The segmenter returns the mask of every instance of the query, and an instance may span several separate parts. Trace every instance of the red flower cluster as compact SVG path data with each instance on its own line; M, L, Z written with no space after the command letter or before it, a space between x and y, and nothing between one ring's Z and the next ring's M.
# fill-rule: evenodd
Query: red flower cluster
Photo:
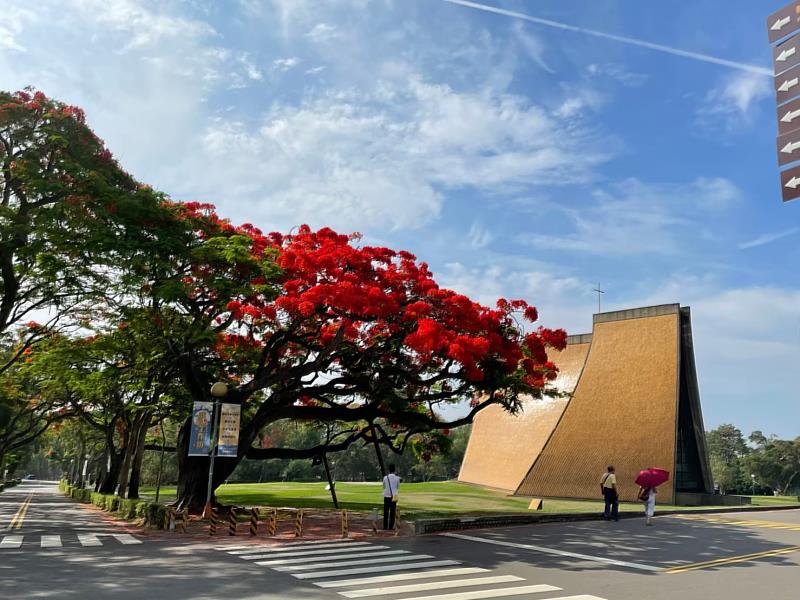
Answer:
M275 233L265 236L249 224L233 230L238 234L251 237L253 256L262 256L265 248L277 251L277 264L282 269L281 292L273 302L255 294L249 298L227 302L226 309L236 320L260 326L262 334L292 322L301 331L315 332L322 347L341 332L352 347L365 350L393 335L404 346L418 366L440 367L449 363L469 381L484 380L486 364L499 365L509 375L521 370L523 379L528 385L541 387L546 380L555 376L555 368L547 358L547 348L564 349L566 333L540 328L524 336L513 315L521 312L529 322L539 318L536 309L521 300L499 300L496 309L487 308L456 292L439 288L427 265L408 252L397 252L383 247L355 246L353 237L339 234L327 228L315 231L304 225L293 235L285 236ZM188 213L210 215L211 206L192 203L183 206ZM223 223L225 231L234 229Z

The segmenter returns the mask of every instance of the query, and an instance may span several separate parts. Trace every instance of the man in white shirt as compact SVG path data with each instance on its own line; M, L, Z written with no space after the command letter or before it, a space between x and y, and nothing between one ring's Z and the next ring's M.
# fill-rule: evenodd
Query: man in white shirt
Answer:
M395 524L397 503L401 478L395 474L395 465L391 464L389 467L389 474L383 478L383 497L384 501L383 520L383 530L394 530Z

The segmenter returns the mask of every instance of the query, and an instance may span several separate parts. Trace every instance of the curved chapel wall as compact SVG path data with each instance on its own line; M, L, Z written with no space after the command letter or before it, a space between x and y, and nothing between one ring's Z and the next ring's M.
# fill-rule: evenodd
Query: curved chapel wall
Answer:
M499 406L491 406L479 413L474 422L459 476L459 481L512 491L516 489L545 444L559 420L568 402L568 398L544 398L540 400L528 397L524 399L521 413L512 416ZM568 345L564 352L554 352L549 355L559 369L559 375L553 386L566 393L572 393L580 377L590 344L585 342ZM588 340L591 336L575 336L571 339Z
M550 440L541 452L516 492L520 495L578 498L595 498L599 496L599 481L608 464L615 464L622 500L634 500L638 488L633 482L639 470L652 466L668 469L674 476L678 385L680 323L677 305L651 308L663 314L627 318L612 313L596 315L591 347L582 375L572 398ZM674 498L673 480L659 489L658 502L672 502Z

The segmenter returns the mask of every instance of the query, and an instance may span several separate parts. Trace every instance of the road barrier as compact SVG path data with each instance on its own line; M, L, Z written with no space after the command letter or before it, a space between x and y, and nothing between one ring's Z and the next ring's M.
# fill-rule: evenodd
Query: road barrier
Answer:
M276 536L278 517L278 509L276 508L271 509L271 514L268 525L268 536Z
M213 536L216 535L218 522L218 513L216 508L212 507L210 513L209 532L209 536Z
M258 531L259 508L252 507L250 513L250 522L249 531L251 536L256 536Z
M234 507L230 507L229 512L228 518L229 528L229 536L235 536L237 527L237 512Z
M348 514L347 510L342 510L341 517L341 521L342 537L347 538L349 534Z
M302 537L303 523L304 512L302 508L297 510L295 525L295 537L297 538Z

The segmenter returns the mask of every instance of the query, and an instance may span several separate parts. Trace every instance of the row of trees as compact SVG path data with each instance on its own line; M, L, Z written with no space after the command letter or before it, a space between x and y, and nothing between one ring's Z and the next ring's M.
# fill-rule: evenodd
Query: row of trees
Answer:
M81 478L83 457L88 456L103 492L137 497L146 450L176 454L180 505L199 511L206 495L208 458L187 456L192 402L210 400L210 387L216 380L228 383L226 402L241 404L242 423L237 457L217 459L213 488L229 477L242 460L288 459L327 462L328 456L362 445L400 456L408 450L427 460L450 446L448 431L471 422L477 413L494 403L515 412L523 395L552 394L547 384L557 373L546 352L565 347L565 331L531 327L539 315L527 302L501 300L492 309L437 285L427 265L408 252L362 245L359 236L300 227L290 234L264 233L250 224L233 225L207 204L175 202L128 175L86 124L82 111L35 92L0 93L0 462L51 429L59 430L62 447L52 449L64 460L71 455L73 476ZM286 423L301 423L317 432L301 441L275 435ZM442 417L444 406L466 402L471 406L465 415L448 420Z
M724 424L716 429L706 432L711 465L715 483L722 494L774 493L780 495L788 495L800 491L800 437L793 440L783 440L773 436L768 437L759 431L755 431L746 438L740 430L731 424Z

